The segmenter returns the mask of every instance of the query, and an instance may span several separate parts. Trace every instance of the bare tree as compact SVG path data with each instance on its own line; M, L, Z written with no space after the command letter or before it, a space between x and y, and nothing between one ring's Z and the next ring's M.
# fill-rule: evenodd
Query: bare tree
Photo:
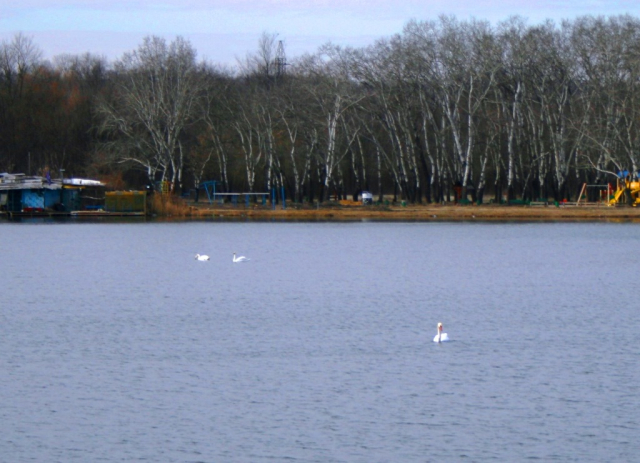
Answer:
M185 128L198 117L196 103L202 84L196 65L196 52L188 41L178 37L168 46L163 38L152 36L146 38L136 51L125 54L115 65L116 75L116 89L113 101L102 100L99 107L101 118L101 129L116 141L111 146L118 162L133 162L146 168L151 181L155 181L154 174L159 171L162 180L169 179L173 188L181 188L185 151L183 136Z
M34 43L32 38L28 37L21 33L17 33L14 37L12 41L8 43L2 43L0 46L0 69L2 73L4 84L13 89L13 95L16 97L20 96L23 90L25 78L29 73L33 73L41 63L42 57L42 53L38 46Z
M42 100L31 92L39 86L34 85L38 78L42 64L42 53L31 38L20 33L15 35L11 42L0 42L0 169L4 170L21 169L27 169L29 152L37 149L38 128L34 124L34 114L42 111Z

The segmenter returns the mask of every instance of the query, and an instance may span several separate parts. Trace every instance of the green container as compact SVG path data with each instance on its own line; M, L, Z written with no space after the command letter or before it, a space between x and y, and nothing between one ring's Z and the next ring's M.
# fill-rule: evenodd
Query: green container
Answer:
M128 191L126 192L109 192L105 194L105 210L112 212L145 212L145 206L146 192L142 191Z

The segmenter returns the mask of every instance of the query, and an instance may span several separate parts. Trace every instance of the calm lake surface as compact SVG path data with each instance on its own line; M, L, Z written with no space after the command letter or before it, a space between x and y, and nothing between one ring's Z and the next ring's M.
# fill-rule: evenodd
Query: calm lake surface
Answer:
M0 462L144 461L163 462L325 462L540 461L615 462L637 461L640 444L640 350L639 273L640 225L619 223L389 223L151 222L89 223L0 220L0 273L3 282L0 306ZM451 341L439 345L432 340L441 321ZM232 264L233 251L252 259L246 263ZM208 263L194 260L195 253L210 255Z

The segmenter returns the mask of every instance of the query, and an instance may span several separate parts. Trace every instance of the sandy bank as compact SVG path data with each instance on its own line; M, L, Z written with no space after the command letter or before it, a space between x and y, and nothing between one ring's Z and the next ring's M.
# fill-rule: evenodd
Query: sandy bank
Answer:
M342 206L302 207L288 204L284 210L281 205L273 209L269 207L239 205L235 207L229 205L221 206L196 205L192 211L195 217L248 218L266 220L272 219L285 220L358 220L365 219L399 221L460 220L485 220L490 221L511 220L554 221L640 221L640 208L626 207L609 207L601 205L568 206L513 206L491 205L410 205L405 207L399 206Z

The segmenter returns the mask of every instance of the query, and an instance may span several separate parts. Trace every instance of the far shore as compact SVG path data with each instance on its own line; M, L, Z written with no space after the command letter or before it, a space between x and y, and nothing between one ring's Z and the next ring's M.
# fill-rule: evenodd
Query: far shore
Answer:
M392 205L388 206L340 205L303 206L292 204L278 205L274 208L260 205L211 205L202 203L190 204L190 216L196 218L242 218L262 220L276 219L281 220L312 220L331 221L346 220L417 221L450 220L509 221L640 221L640 208L625 206L611 206L594 204L578 205L573 204L524 206L520 205L457 205L453 204L441 205L432 204L426 205Z

